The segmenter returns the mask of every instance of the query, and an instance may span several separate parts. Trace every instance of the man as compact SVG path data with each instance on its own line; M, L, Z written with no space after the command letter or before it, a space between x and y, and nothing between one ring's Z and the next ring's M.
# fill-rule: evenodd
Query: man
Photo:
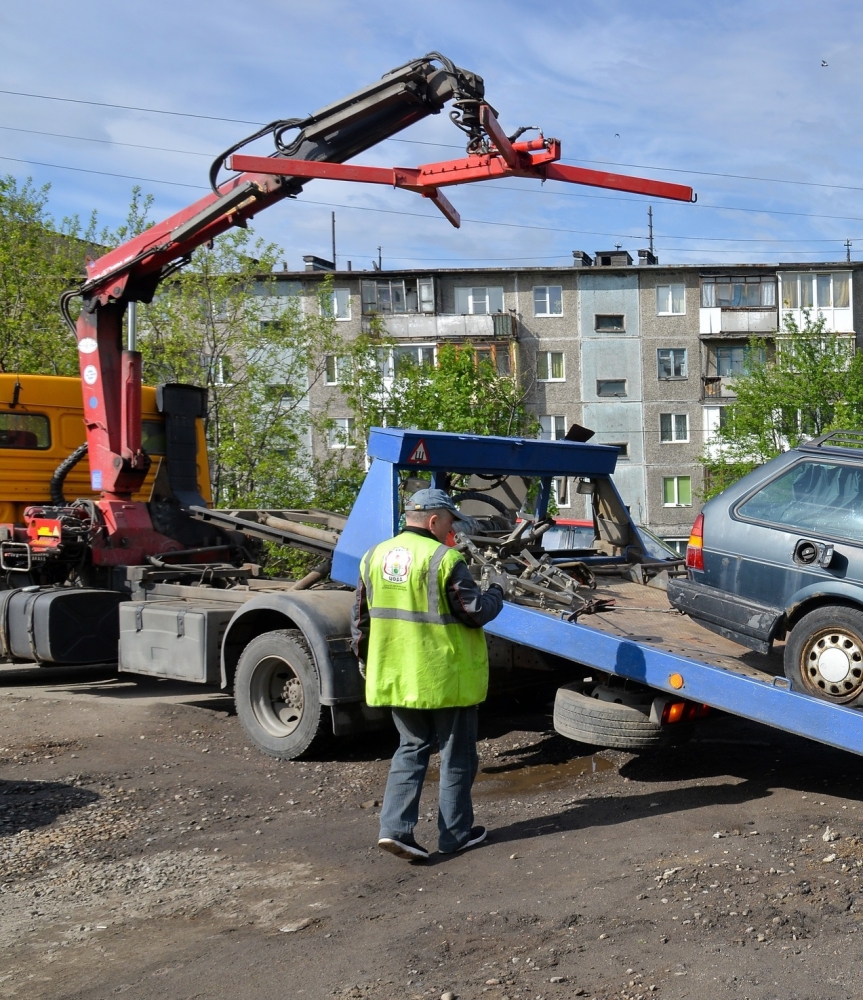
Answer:
M416 493L406 502L404 532L374 547L363 557L352 626L354 651L365 666L367 704L390 707L401 741L392 761L382 807L379 847L407 860L427 859L429 852L417 843L414 836L422 787L435 737L440 745L441 762L438 824L440 853L451 854L485 841L486 828L475 825L470 790L477 772L477 705L486 698L488 683L488 656L482 627L501 612L506 577L499 577L484 593L473 579L461 554L444 543L455 521L464 520L446 491L427 488Z

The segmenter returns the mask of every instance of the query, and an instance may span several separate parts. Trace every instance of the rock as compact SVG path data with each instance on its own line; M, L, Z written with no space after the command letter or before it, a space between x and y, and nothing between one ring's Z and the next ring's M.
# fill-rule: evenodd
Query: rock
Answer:
M457 996L453 991L448 991L441 994L440 1000L457 1000Z
M822 863L831 863L836 860L837 856L835 853L832 853L822 858Z
M566 981L564 976L554 976L550 978L549 982L553 984L557 984L562 983Z
M287 933L293 933L302 930L319 922L318 918L308 917L303 919L283 926L279 928L280 932Z
M718 831L713 834L713 838L716 839L721 839L725 838L726 834L723 832Z
M520 855L516 853L510 855L510 860L515 860L520 858Z
M361 808L365 809L379 807L381 804L380 800L376 799L371 799L361 803Z
M499 985L501 981L497 978L492 978L487 980L485 984L490 986L495 985Z
M822 839L825 843L834 842L840 839L840 834L832 829L828 825L822 835Z

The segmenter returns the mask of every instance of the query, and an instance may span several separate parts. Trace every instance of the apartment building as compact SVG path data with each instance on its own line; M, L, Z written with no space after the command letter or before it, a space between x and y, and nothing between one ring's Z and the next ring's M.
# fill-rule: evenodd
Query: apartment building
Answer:
M703 450L733 398L732 380L744 370L751 337L775 338L788 314L802 326L805 313L824 315L827 330L856 340L863 328L863 266L852 263L777 265L660 265L648 251L639 251L638 261L619 247L590 255L576 250L570 267L408 270L334 271L330 263L310 256L303 272L279 272L276 284L285 294L301 294L307 309L318 308L318 289L325 276L333 280L332 311L347 338L358 335L376 315L396 347L384 363L391 369L401 355L431 363L440 345L470 343L478 353L493 360L500 372L515 372L528 393L528 402L548 439L560 439L574 422L594 430L595 441L620 448L615 481L636 519L682 550L704 489ZM338 358L328 359L326 384L312 390L311 409L327 406L337 426L328 441L315 441L314 448L351 447L351 420L339 388ZM586 516L586 503L571 483L560 481L555 486L561 516Z

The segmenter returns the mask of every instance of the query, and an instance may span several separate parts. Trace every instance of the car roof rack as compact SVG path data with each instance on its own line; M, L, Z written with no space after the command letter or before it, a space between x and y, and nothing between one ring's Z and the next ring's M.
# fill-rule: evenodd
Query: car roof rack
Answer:
M834 430L798 446L798 450L816 452L828 451L859 456L863 449L863 431L855 430Z

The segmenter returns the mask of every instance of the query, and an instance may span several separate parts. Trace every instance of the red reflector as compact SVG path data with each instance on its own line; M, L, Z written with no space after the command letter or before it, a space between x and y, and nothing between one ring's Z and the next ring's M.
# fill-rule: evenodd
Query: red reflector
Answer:
M699 514L696 519L691 530L686 552L686 568L700 571L704 571L703 546L703 514Z

